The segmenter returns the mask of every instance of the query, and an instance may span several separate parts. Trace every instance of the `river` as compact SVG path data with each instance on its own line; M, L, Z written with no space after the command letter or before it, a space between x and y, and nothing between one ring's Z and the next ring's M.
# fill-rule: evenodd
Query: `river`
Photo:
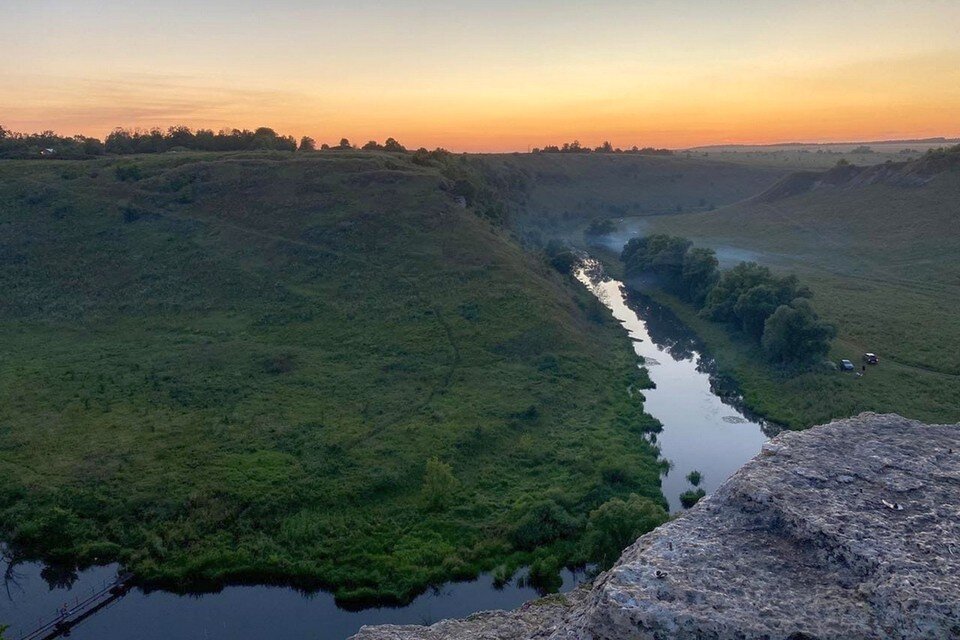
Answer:
M331 593L306 594L289 588L262 586L232 586L217 593L190 596L134 590L73 629L71 640L264 640L343 640L365 624L422 624L450 617L462 617L481 610L514 608L539 594L516 580L499 590L488 575L474 581L449 584L425 593L403 608L378 608L350 611L337 607ZM703 475L700 485L708 494L755 454L774 428L741 409L738 395L719 377L697 338L668 311L637 292L631 292L618 281L605 278L598 264L591 262L576 275L606 304L625 328L657 387L644 391L645 410L665 425L656 438L662 456L673 465L661 484L672 511L682 510L678 495L692 487L685 476L696 469ZM0 623L9 624L8 637L13 640L54 616L60 606L84 598L117 575L116 565L97 567L77 573L54 571L35 562L8 567L0 596ZM563 592L586 579L586 574L564 571Z
M655 436L663 458L671 462L671 468L661 481L662 491L673 513L682 510L679 494L695 488L686 478L691 471L698 471L702 475L699 485L708 495L758 452L765 441L778 430L775 426L751 414L742 406L742 400L731 381L723 379L698 338L667 309L635 290L629 289L620 281L606 277L599 263L588 260L576 275L612 312L628 333L635 351L647 368L656 388L643 390L645 411L662 422L664 430Z

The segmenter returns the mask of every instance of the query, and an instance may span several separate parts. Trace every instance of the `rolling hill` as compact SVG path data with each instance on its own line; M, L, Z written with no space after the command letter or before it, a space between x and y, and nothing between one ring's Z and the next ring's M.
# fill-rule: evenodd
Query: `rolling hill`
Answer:
M834 355L858 361L862 352L877 351L883 363L859 380L822 373L772 383L742 360L737 365L756 406L791 424L809 424L865 410L894 411L929 421L948 422L960 419L960 324L957 320L960 277L960 146L951 150L929 153L915 160L864 167L841 165L824 172L805 172L789 175L754 197L714 212L667 216L649 220L649 229L687 236L698 243L716 248L722 260L753 259L778 269L796 272L814 289L816 307L840 329Z
M227 581L273 582L334 589L342 602L402 601L431 584L496 568L541 561L552 567L585 560L581 544L588 512L612 497L638 493L660 504L657 453L641 435L658 426L623 389L641 380L623 333L591 295L519 247L506 232L451 195L451 176L467 172L456 157L419 161L408 155L377 153L265 153L175 153L82 161L7 161L0 163L0 477L0 533L20 555L74 564L121 560L145 583L180 589L215 588ZM563 522L540 531L537 518L545 511Z

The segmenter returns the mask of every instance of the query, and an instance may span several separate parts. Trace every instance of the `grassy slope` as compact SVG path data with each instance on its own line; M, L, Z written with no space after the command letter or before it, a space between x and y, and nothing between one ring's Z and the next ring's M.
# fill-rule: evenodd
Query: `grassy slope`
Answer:
M761 191L787 172L784 168L729 163L681 156L658 156L587 154L511 154L484 156L473 161L498 175L519 176L526 188L519 201L524 214L519 221L524 226L541 228L545 232L580 228L593 218L629 215L652 215L675 212L678 206L684 211L704 210L741 200Z
M514 554L506 538L518 505L551 492L581 515L609 496L636 491L660 500L655 453L636 432L651 425L623 390L636 371L623 335L606 316L590 319L590 296L525 254L503 234L444 195L439 172L390 155L182 155L125 159L139 167L142 180L118 181L114 162L0 162L0 479L0 527L39 554L84 561L120 557L146 579L166 584L212 584L222 580L273 580L334 587L342 598L406 597L426 584L492 567ZM452 508L437 513L423 509L420 494L425 462L435 456L451 464L460 485ZM569 544L542 553L573 554ZM602 468L625 470L601 478Z
M884 361L862 378L823 372L782 379L716 328L693 317L686 318L711 344L723 363L740 379L750 403L763 413L792 426L803 426L865 410L894 411L919 419L943 422L960 420L960 323L957 306L960 295L960 249L956 235L960 219L960 169L943 172L922 188L906 188L880 184L842 188L825 188L772 202L748 201L713 213L659 217L650 224L654 230L688 236L700 244L716 247L721 256L752 259L779 269L796 272L814 289L817 309L838 327L839 335L832 356L849 358L859 365L860 353L875 350Z

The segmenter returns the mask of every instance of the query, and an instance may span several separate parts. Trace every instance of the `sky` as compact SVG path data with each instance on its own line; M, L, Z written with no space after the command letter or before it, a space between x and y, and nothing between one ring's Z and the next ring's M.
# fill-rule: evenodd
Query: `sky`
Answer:
M409 147L442 147L457 151L518 151L577 139L592 147L607 139L617 146L685 147L708 144L870 140L960 135L960 0L792 0L787 2L748 0L336 0L169 0L0 0L4 26L0 43L0 125L16 131L51 130L102 137L115 127L274 128L279 132L335 144L343 136L358 144L393 136Z

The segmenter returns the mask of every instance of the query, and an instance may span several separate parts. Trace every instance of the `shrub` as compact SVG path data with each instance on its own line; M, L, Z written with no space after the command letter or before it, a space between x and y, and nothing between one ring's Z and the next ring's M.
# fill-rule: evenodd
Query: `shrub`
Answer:
M120 164L115 169L115 174L117 179L124 182L131 181L137 181L142 179L142 172L140 166L135 164Z
M591 221L591 222L584 232L584 236L591 237L609 235L617 230L617 226L612 220L599 218Z
M574 537L581 528L581 522L555 500L548 499L536 502L524 509L522 515L516 520L516 524L509 535L511 543L518 549L529 551L546 544L557 540Z
M683 507L689 509L698 503L702 498L706 496L706 492L701 488L696 488L698 489L685 491L679 495L680 501Z
M452 501L454 495L459 487L459 483L453 474L452 467L436 458L432 458L427 462L421 490L421 495L425 508L432 511L438 511L447 508Z
M561 566L557 559L553 556L545 556L534 561L529 570L526 583L535 588L541 593L550 593L558 591L562 584L562 578L560 574Z
M650 531L667 520L669 516L663 508L648 498L630 494L627 499L613 498L590 513L587 528L587 537L591 558L605 568L610 567L620 555L624 549L642 535Z
M702 475L700 471L694 470L689 473L686 478L694 487L698 487L702 480Z

